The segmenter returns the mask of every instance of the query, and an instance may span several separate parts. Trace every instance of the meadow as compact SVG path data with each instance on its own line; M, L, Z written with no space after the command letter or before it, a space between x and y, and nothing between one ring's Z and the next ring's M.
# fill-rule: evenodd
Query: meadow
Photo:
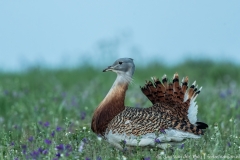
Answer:
M132 160L179 159L219 159L221 158L240 159L240 84L240 66L235 65L228 63L216 63L208 61L187 61L176 66L169 67L155 63L149 65L144 67L140 66L136 66L133 83L129 87L126 99L126 105L133 107L149 107L151 104L148 100L141 92L139 86L143 86L146 80L150 80L151 76L161 77L166 73L170 80L174 73L178 72L180 77L188 76L191 84L195 79L198 85L203 87L202 91L197 99L198 108L198 121L206 122L209 126L202 138L198 140L187 140L178 147L161 150L155 147L151 148L145 148L137 147L130 151L121 151L116 149L111 146L103 139L92 132L90 127L92 113L107 93L116 77L115 73L103 73L101 68L94 68L89 65L72 69L47 69L35 67L21 73L16 73L0 72L0 159L5 160L40 159L54 160L61 159L100 160L128 159Z

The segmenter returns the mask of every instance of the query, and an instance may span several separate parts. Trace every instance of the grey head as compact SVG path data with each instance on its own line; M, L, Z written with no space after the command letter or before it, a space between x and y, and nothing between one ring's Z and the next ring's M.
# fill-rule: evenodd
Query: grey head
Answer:
M107 67L107 68L103 70L103 72L110 71L112 71L118 74L118 75L121 74L128 74L126 75L131 76L133 75L135 70L135 66L132 58L119 58L121 59L117 59L112 65Z

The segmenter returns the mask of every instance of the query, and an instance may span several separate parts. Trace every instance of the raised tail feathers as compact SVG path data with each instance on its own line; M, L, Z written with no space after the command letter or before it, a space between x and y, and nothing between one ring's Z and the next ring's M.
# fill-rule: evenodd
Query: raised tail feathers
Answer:
M140 87L145 96L154 104L163 102L167 102L171 101L181 103L186 103L189 105L192 99L193 99L200 93L201 87L198 91L196 84L196 80L188 90L188 77L183 78L181 86L179 83L179 78L178 73L175 73L173 77L173 81L169 83L167 78L165 74L162 78L162 83L158 78L152 77L153 82L149 81L146 81L146 84L142 87Z
M169 82L165 74L162 78L162 82L157 78L152 78L153 82L149 81L146 82L146 83L141 89L144 95L154 104L160 103L169 104L169 107L174 107L176 104L181 111L183 117L187 116L191 124L196 124L197 120L197 117L198 107L195 101L195 100L197 96L200 92L202 88L201 86L198 90L196 85L196 81L194 81L192 85L188 89L188 77L183 78L183 79L180 85L179 81L179 77L178 73L175 73L173 77L173 78L172 82Z

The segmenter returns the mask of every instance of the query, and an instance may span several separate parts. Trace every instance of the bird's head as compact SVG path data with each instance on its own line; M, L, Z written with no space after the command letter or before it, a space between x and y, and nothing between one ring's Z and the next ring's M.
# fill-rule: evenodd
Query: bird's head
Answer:
M107 67L107 68L103 70L103 72L110 71L112 71L118 74L119 75L127 75L131 77L132 77L132 74L133 76L135 70L135 66L132 58L121 58L117 60L112 64L113 65Z

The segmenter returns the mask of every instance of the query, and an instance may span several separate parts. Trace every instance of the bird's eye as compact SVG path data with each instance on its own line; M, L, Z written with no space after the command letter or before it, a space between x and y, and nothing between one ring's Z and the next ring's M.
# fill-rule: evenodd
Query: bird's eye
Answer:
M123 62L120 61L119 64L121 65Z

